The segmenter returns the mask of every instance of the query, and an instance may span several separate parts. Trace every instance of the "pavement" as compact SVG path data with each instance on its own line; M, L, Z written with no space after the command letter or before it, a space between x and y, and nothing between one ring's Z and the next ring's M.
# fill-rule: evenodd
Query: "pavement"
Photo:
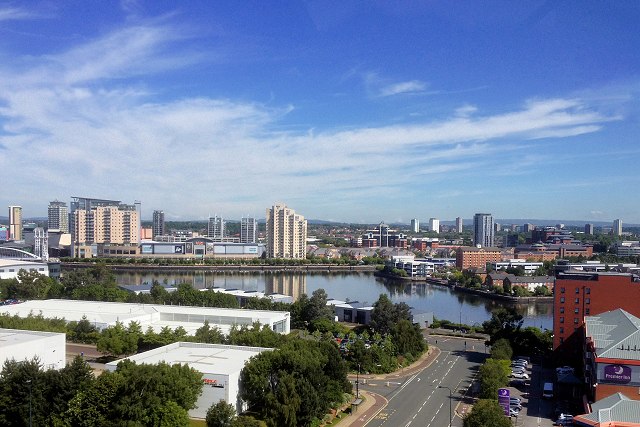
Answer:
M368 391L360 390L360 395L363 400L361 404L356 408L354 406L352 414L340 420L339 425L341 427L351 426L356 427L361 427L365 426L381 412L387 405L388 401L384 396ZM395 380L398 378L413 375L421 371L431 365L437 358L440 354L440 349L436 347L430 346L428 352L422 355L420 359L408 366L392 373L386 374L365 374L359 375L359 381L365 381L370 379L381 380ZM348 379L355 380L356 375L350 375Z

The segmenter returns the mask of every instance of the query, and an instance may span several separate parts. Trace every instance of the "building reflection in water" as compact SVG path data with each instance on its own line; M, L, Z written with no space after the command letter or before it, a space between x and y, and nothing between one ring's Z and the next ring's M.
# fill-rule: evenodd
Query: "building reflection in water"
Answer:
M307 274L302 274L291 273L287 274L267 274L264 276L265 284L265 293L270 294L275 293L287 295L292 297L294 301L297 301L302 294L306 294L307 290Z

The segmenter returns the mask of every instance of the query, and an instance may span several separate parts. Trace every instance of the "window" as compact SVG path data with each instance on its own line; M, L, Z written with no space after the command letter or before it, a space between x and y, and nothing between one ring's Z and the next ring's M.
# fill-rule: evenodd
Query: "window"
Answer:
M560 307L560 313L563 314L565 310L564 307Z
M590 304L590 298L585 298L585 302L586 304Z
M575 304L579 304L580 299L579 298L575 298Z
M578 324L578 318L574 318L574 324Z
M561 345L564 341L564 338L561 337L560 339L560 343Z
M560 303L564 303L565 302L565 298L563 297L560 298Z
M575 293L577 294L581 293L579 291L579 287L576 287L575 289Z
M578 308L575 308L574 311L575 314L578 314L579 310Z
M560 317L560 323L564 323L564 317Z
M585 287L585 292L586 294L590 294L590 289L588 286L586 289Z
M564 327L560 327L559 329L559 333L562 334L564 333Z
M563 287L561 287L560 290L561 293L565 293L565 288Z
M587 308L585 310L585 315L590 315L590 310L591 309Z

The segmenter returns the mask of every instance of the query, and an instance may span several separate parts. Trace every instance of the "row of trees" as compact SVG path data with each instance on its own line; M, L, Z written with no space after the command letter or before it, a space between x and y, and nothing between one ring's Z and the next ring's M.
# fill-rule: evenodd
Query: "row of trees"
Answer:
M29 425L62 427L69 426L148 426L169 427L189 425L188 410L193 408L202 389L201 374L185 365L139 365L126 361L119 364L116 371L103 373L95 378L88 364L79 356L62 370L44 370L37 359L19 362L12 360L6 362L0 374L0 426L21 426Z
M175 265L179 266L184 265L239 265L296 266L321 264L326 265L350 265L352 266L361 264L370 265L384 264L384 259L377 256L365 257L360 260L354 258L346 254L336 258L318 257L310 254L304 259L282 258L268 258L264 257L256 258L157 258L148 258L144 257L136 258L79 258L65 257L60 260L66 263L80 263L84 264L88 263L101 264L127 264L169 266Z

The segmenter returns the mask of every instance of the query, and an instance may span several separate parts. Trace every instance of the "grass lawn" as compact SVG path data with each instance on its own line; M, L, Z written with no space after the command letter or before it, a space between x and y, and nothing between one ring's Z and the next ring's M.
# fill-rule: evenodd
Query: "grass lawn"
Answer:
M206 427L206 423L205 420L195 419L190 419L189 422L190 427Z

